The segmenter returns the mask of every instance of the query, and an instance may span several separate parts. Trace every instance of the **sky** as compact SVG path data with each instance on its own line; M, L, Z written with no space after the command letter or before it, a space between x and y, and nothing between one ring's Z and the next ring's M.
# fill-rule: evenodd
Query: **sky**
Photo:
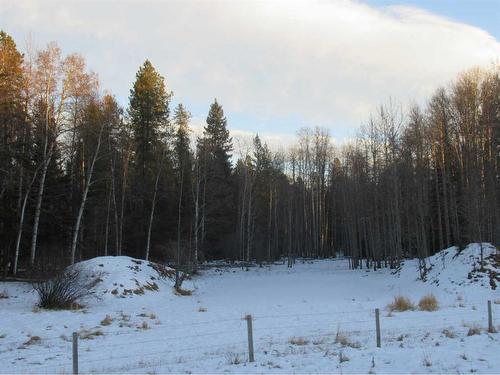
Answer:
M0 27L13 36L22 51L30 35L35 47L42 48L50 41L57 41L64 53L79 52L86 58L89 68L98 73L102 88L111 91L123 106L127 106L129 91L139 66L148 58L165 78L168 89L174 92L173 105L182 102L191 111L193 128L200 129L215 97L223 105L232 134L246 143L251 134L258 133L274 148L291 143L300 127L326 127L334 139L341 142L354 136L357 130L381 104L395 99L404 108L414 103L423 105L437 87L449 85L457 74L474 66L487 66L500 61L500 0L425 0L401 1L379 0L354 1L342 0L242 0L212 1L206 0L48 1L0 0Z

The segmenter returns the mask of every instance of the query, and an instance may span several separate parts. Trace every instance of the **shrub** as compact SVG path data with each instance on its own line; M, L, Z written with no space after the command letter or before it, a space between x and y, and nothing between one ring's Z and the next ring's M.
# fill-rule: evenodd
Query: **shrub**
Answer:
M81 308L81 305L77 301L89 294L89 290L92 283L85 283L82 278L80 270L73 267L62 272L52 279L34 283L32 288L37 292L39 299L37 305L39 308L50 309L68 309Z
M404 296L400 295L395 297L392 303L388 305L389 310L392 311L398 311L402 312L403 311L414 310L415 308L414 304L410 301L410 299Z
M1 292L0 293L0 299L8 299L9 297L8 293L5 291Z
M433 294L428 294L421 298L418 305L420 310L425 311L434 311L438 310L439 307L438 302L436 298Z

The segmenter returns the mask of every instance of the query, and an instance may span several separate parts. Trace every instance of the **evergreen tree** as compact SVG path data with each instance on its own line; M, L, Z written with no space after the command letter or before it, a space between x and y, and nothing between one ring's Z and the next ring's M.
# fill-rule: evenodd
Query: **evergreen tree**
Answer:
M0 264L9 262L9 244L13 244L12 240L17 229L15 222L12 218L16 218L19 209L18 196L23 187L23 168L26 157L26 147L27 129L25 122L25 112L23 106L23 84L24 80L23 69L23 56L17 49L16 45L12 38L3 31L0 31L0 244Z
M234 225L236 216L234 208L235 204L231 161L232 141L227 128L227 121L221 105L215 100L210 109L204 129L203 136L198 145L202 160L201 164L205 176L204 197L204 232L202 237L205 241L205 248L208 256L219 257L224 256L224 252L232 248L233 244Z
M138 250L142 244L146 243L146 253L149 254L149 242L147 233L151 233L152 215L160 186L162 171L165 167L166 148L170 134L169 127L169 106L171 94L167 91L163 77L158 73L150 62L146 60L137 73L136 80L130 93L130 105L128 110L133 134L133 140L135 148L134 159L134 173L132 191L135 204L132 208L134 214L131 222L134 226L136 237L134 245ZM137 231L137 221L142 224ZM140 218L134 215L140 214Z
M186 244L190 234L192 214L193 198L191 189L193 180L192 173L193 157L190 148L190 144L189 135L190 131L189 127L190 113L186 110L182 104L179 104L174 111L174 124L176 131L174 145L174 151L176 179L177 205L178 212L177 213L177 237L176 262L179 264L184 264L188 261L181 258L181 252Z
M142 174L142 178L146 178L147 171L155 157L155 152L162 137L167 135L169 112L169 105L171 93L167 92L164 79L155 69L149 60L146 60L139 70L136 75L136 80L130 92L130 99L129 113L136 149L135 151L136 163Z

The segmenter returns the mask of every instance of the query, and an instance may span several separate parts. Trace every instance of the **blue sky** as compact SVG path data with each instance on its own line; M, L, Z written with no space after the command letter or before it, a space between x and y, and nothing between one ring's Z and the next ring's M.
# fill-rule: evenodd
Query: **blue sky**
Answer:
M366 0L364 2L373 6L380 7L395 5L408 5L422 8L439 15L458 21L479 27L487 31L491 34L498 40L500 40L500 0L423 0L405 1L383 0Z
M461 72L473 66L487 66L500 59L499 13L500 1L471 0L401 1L376 0L358 1L339 0L197 1L182 0L160 1L137 0L117 1L58 1L2 0L0 11L0 26L12 35L22 50L30 33L36 47L43 48L48 41L57 41L65 53L79 52L86 58L88 67L99 74L102 88L110 90L123 105L127 104L129 91L139 66L148 58L166 79L168 88L174 92L174 104L183 102L193 114L192 126L199 131L202 127L210 104L216 98L224 107L232 134L245 141L257 132L273 146L287 145L293 141L296 131L305 126L321 126L329 129L331 135L339 141L352 137L379 105L394 99L403 109L411 103L423 104L438 86L446 86Z

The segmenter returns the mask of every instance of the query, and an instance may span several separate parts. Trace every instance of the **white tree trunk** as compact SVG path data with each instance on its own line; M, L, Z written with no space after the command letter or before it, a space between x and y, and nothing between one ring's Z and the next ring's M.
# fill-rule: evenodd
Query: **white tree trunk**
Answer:
M80 227L81 221L85 207L87 199L89 188L92 182L92 177L95 164L99 151L101 143L101 139L104 127L104 122L101 126L99 133L98 140L91 164L88 171L87 176L85 183L81 201L76 222L73 234L71 249L71 264L75 264L75 259L76 249Z

